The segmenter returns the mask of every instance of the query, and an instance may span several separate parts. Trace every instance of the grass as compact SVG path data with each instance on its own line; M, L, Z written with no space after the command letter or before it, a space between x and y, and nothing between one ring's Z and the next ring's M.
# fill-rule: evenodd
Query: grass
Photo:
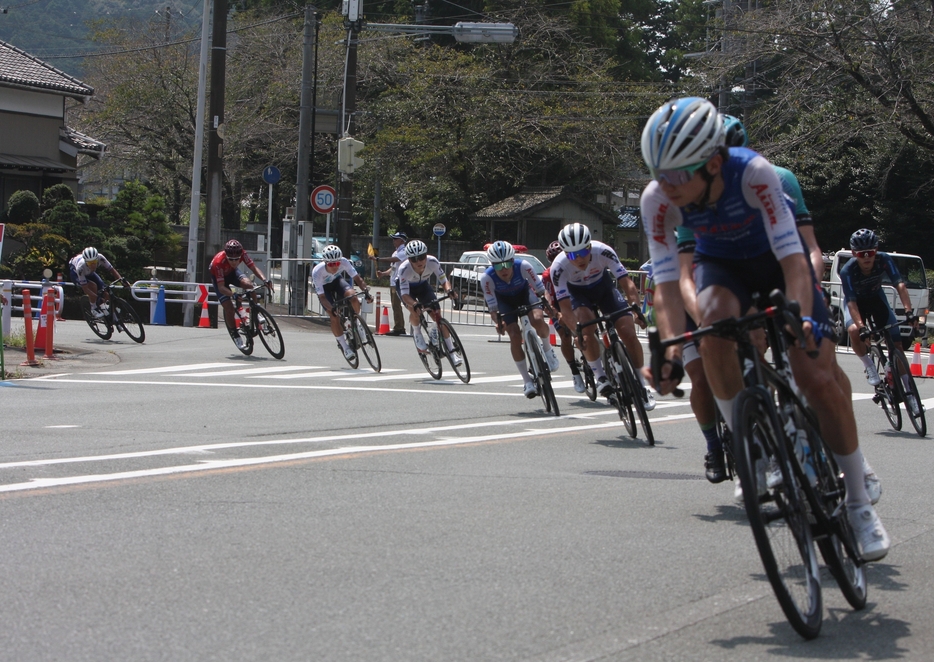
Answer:
M25 348L26 342L25 330L22 328L16 328L11 330L11 334L3 336L3 343L5 347Z

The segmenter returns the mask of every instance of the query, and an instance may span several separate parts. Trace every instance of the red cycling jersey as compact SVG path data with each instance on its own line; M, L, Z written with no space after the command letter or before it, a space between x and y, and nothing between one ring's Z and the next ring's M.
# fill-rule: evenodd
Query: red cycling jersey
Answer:
M220 282L224 281L225 277L236 269L228 260L225 252L221 250L212 260L210 266L210 272L212 276ZM254 262L245 250L242 254L242 264L251 270L254 266Z

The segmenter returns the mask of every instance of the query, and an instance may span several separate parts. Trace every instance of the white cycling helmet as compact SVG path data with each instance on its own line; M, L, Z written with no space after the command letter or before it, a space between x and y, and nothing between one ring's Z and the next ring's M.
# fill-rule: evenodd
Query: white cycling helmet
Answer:
M419 257L428 253L428 247L422 240L415 239L408 242L405 246L405 253L408 258L414 258Z
M496 241L487 249L487 256L492 264L496 264L505 262L514 259L515 255L514 247L509 242L503 241Z
M563 250L567 253L571 253L580 251L590 247L592 240L590 230L586 225L579 223L572 223L564 227L559 233L558 238L558 242Z
M99 254L96 248L92 247L88 247L83 250L82 255L83 259L87 262L95 262L99 260Z
M336 245L329 245L324 248L322 255L323 259L328 262L338 261L343 257L341 249Z
M710 101L697 97L688 97L667 102L653 113L644 127L641 138L641 151L646 164L653 175L660 170L683 169L707 162L725 142L724 123L718 111Z

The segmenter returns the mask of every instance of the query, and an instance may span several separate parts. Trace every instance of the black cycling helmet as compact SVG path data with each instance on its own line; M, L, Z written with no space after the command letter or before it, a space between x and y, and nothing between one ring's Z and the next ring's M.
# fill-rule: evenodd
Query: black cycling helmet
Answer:
M225 244L224 251L228 258L240 258L242 255L244 250L242 244L238 240L232 239Z
M563 249L558 241L554 241L546 248L546 255L547 259L551 262L561 253Z
M861 228L852 234L850 238L850 248L855 251L872 250L877 248L879 243L878 237L874 231L865 228Z

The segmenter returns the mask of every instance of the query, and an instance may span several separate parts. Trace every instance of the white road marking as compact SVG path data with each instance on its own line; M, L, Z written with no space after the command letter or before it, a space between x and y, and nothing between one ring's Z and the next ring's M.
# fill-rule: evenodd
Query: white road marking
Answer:
M302 370L312 370L324 368L326 366L286 366L280 365L264 367L254 367L256 368L243 367L227 364L227 370L194 373L174 374L166 375L170 377L207 377L231 375L231 376L254 375L261 375Z
M170 372L179 372L192 370L198 370L228 366L232 364L227 362L225 363L204 363L162 367L141 369L106 371L93 372L89 374L114 375L151 374Z
M47 429L59 429L76 428L83 427L79 425L65 424L60 425L48 425L43 427Z

